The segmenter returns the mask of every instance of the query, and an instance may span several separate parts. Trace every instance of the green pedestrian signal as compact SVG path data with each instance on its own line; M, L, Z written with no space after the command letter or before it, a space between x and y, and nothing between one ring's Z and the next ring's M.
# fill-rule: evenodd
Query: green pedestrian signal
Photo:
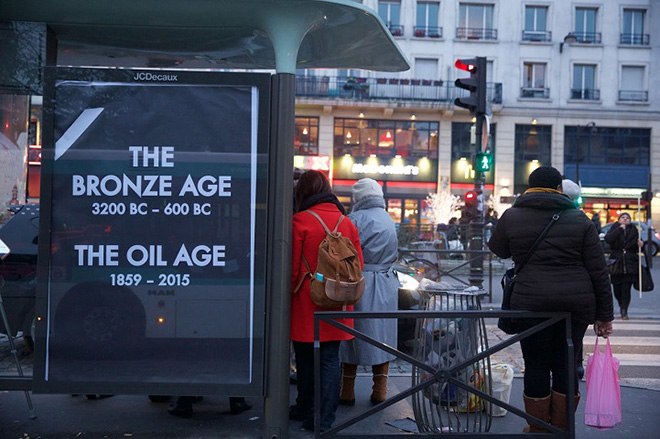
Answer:
M477 153L475 160L475 167L476 171L481 172L487 172L491 170L492 164L492 154L488 153Z
M580 197L579 195L576 201L576 203L578 206L582 206L583 204L583 198L580 194Z

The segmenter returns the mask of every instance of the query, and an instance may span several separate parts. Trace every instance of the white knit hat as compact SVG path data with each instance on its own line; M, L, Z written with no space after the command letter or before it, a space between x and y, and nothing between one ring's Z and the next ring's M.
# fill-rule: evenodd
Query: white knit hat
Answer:
M363 178L358 181L353 185L352 190L352 203L354 204L367 197L375 196L380 197L384 197L383 192L381 186L374 180L370 178Z
M562 192L568 196L571 200L576 201L580 195L581 190L578 184L569 179L564 179L562 182Z

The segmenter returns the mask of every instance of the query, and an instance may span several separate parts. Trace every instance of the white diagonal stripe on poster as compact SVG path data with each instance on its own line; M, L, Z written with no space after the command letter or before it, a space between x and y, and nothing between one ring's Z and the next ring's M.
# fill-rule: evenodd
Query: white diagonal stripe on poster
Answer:
M69 149L96 119L104 109L102 108L85 109L80 115L55 144L55 155L54 159L57 160Z

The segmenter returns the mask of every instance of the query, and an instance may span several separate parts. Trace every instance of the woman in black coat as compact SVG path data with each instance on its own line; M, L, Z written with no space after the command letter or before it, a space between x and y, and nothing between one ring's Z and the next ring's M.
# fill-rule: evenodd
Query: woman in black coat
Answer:
M540 167L529 176L530 189L517 199L514 205L503 213L488 244L492 252L503 259L510 258L518 265L555 214L560 213L559 218L517 275L510 306L513 310L571 312L574 359L579 358L584 335L589 324L593 324L597 335L606 337L612 332L613 308L605 260L599 238L594 225L584 213L576 208L572 200L561 191L562 177L557 169L550 167ZM526 412L561 429L566 429L568 373L564 324L559 322L520 341L525 364L524 385L524 400ZM524 431L545 432L547 431L531 423ZM576 375L575 388L576 407L579 396ZM528 319L519 319L523 325L531 325Z
M631 299L631 287L638 275L638 250L644 243L639 239L638 229L632 224L630 215L626 213L622 213L619 217L618 222L613 224L604 239L609 244L611 249L610 260L623 261L612 265L619 267L615 273L610 272L614 295L619 305L621 318L628 321L628 309Z

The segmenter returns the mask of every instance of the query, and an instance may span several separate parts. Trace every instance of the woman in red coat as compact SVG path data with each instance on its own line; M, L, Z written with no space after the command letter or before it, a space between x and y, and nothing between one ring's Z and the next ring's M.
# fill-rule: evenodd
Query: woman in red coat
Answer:
M319 245L325 237L324 228L316 218L304 210L310 210L318 214L326 225L332 230L346 210L333 193L329 182L323 173L316 171L306 171L300 178L294 190L294 208L297 213L293 216L292 265L291 338L295 349L297 372L297 392L296 404L290 408L290 419L302 420L304 429L314 430L313 415L314 390L313 371L314 311L341 311L341 307L335 309L318 307L311 301L308 271L302 260L303 255L308 263L312 272L316 271ZM321 370L321 430L329 430L334 421L339 399L340 385L340 366L338 355L340 342L354 337L327 324L320 324ZM339 226L338 231L345 237L349 238L355 247L362 266L363 260L358 231L346 216ZM352 319L339 319L344 324L353 328ZM296 293L292 291L303 281ZM348 306L346 310L352 310L353 306Z

